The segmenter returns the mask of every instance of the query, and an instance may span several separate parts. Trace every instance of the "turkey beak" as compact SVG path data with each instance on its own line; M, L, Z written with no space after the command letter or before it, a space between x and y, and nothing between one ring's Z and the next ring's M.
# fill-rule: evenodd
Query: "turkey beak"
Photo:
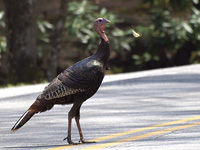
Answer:
M107 20L104 18L103 17L103 22L106 23L110 23L112 21Z

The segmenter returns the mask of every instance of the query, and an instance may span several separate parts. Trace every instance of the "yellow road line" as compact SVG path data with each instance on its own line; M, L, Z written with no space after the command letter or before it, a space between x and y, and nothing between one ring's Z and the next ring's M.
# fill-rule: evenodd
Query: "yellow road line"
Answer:
M121 136L134 133L137 132L148 130L160 127L172 125L181 123L188 122L193 120L197 120L200 119L200 116L196 116L194 117L188 118L181 120L170 122L156 125L142 128L136 129L135 129L128 131L120 133L118 133L106 136L91 140L92 141L96 141L96 142L105 140Z
M166 129L153 132L152 132L145 134L129 138L124 139L109 143L101 144L102 145L93 146L82 149L79 150L91 150L98 149L102 148L116 145L126 142L128 142L142 139L153 136L166 133L169 132L182 129L191 127L195 126L200 125L200 122L197 123L189 124L175 127Z
M70 148L75 146L77 145L65 145L67 146L62 146L54 148L48 149L51 150L60 150Z
M170 122L156 125L142 128L132 130L120 133L113 134L106 136L98 138L92 140L90 141L95 141L97 142L105 140L114 138L125 135L130 134L137 132L148 130L160 127L161 127L177 124L187 122L194 120L196 120L200 119L200 116L195 116L193 117L184 119ZM76 146L77 145L65 145L67 146L63 146L50 149L48 150L58 150L65 149Z

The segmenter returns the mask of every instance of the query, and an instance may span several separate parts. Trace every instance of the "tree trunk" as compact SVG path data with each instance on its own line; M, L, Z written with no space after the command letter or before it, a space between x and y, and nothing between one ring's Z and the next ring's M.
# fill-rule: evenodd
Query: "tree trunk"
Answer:
M35 4L36 0L4 0L6 14L5 12L6 19L7 37L7 48L9 64L9 72L8 79L9 77L9 82L14 83L14 84L20 82L34 82L35 79L36 81L36 67L37 52L36 47L36 23Z
M54 32L51 38L52 49L51 51L49 63L48 69L47 73L48 81L50 81L54 78L55 78L57 74L58 58L58 54L61 48L62 41L63 37L62 35L64 30L64 26L66 21L66 17L67 11L66 13L67 7L67 0L60 0L60 7L58 16L58 20L55 26Z

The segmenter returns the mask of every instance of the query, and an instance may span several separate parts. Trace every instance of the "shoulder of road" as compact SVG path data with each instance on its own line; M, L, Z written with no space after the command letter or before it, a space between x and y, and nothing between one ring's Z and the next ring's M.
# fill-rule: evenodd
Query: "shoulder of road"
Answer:
M156 76L164 75L183 74L200 74L200 64L197 64L193 65L189 65L178 67L173 67L161 69L157 69L145 71L135 72L128 73L124 73L112 75L106 75L103 81L103 83L116 81L130 79L135 78L139 78L149 76ZM1 99L6 98L17 96L26 95L34 93L38 93L41 92L48 83L44 83L46 84L39 84L23 86L19 87L5 88L0 89L0 97Z

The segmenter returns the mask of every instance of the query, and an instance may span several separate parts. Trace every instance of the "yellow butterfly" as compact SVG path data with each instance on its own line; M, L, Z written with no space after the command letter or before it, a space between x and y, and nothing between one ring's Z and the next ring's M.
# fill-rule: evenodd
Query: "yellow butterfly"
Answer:
M137 37L141 37L142 35L142 34L135 32L132 28L133 36L137 38Z

